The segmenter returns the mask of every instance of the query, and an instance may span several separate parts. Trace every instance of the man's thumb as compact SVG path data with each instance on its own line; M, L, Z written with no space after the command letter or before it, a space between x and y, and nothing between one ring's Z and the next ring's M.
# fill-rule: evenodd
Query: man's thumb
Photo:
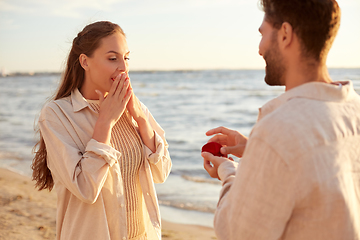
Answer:
M235 146L230 146L222 147L220 150L222 154L226 155L231 154L238 157L241 157L243 150L241 146L237 145Z

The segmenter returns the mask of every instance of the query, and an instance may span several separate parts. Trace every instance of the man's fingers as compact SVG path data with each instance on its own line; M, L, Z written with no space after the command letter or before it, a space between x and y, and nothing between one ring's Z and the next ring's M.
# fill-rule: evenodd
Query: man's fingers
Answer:
M213 167L211 164L211 162L204 159L204 166L205 170L209 172L209 169L210 171Z
M230 134L233 130L231 130L225 127L221 126L222 127L218 127L210 130L206 132L206 135L209 136L216 134L217 134L221 133L226 135Z
M215 156L212 154L208 152L202 152L201 155L204 159L212 163L216 168L222 163L224 158L219 157Z
M201 155L205 160L210 161L210 157L214 156L210 153L206 152L202 152Z
M212 178L218 178L217 169L218 168L213 167L210 162L204 159L204 168Z
M238 157L242 157L242 155L244 151L245 145L238 145L234 146L230 146L222 147L220 150L222 154L226 155L231 154Z
M214 136L207 141L210 142L216 142L222 145L227 145L227 136L225 135L218 134Z
M220 164L226 161L230 161L229 159L222 157L218 157L213 155L213 154L206 152L202 152L201 155L204 159L204 167L211 177L220 179L219 178L218 173L218 168Z
M206 132L206 135L209 136L220 133L222 131L220 129L223 127L216 127L218 128L211 129Z

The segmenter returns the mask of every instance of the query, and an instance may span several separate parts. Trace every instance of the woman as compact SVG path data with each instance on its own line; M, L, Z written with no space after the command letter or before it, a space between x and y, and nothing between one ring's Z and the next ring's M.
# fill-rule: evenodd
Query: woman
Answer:
M50 190L55 186L58 198L56 235L57 239L157 239L161 238L160 216L154 184L164 182L170 172L171 162L163 131L146 108L134 95L128 75L129 52L124 32L119 26L110 22L103 21L87 25L73 41L66 68L62 81L53 101L49 102L42 110L39 119L40 139L32 165L33 177L39 190L46 189Z

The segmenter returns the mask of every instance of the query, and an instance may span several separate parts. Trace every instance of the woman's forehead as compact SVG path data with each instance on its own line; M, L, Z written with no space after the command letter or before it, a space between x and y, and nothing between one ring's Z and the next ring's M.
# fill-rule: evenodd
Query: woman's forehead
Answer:
M116 32L113 34L108 36L101 39L101 42L99 47L100 48L96 49L104 53L108 53L111 52L121 54L125 54L129 52L127 43L126 39L124 35L118 32Z

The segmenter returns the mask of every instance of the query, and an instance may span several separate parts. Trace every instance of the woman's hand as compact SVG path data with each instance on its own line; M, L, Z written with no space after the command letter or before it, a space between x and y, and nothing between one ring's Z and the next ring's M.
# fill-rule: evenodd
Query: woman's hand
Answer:
M110 145L111 131L113 127L120 118L124 112L131 96L132 91L131 90L129 79L127 79L127 74L124 73L117 76L114 81L107 95L106 96L98 90L95 91L99 96L100 103L99 117L95 125L94 132L92 138L100 142Z
M147 121L147 119L142 109L141 105L139 101L135 95L131 86L131 83L129 88L131 92L130 94L130 98L128 102L126 107L130 114L138 124L143 121Z
M221 153L225 155L230 154L234 155L238 157L242 157L247 142L247 138L243 135L237 131L233 130L223 127L217 127L219 128L212 129L206 132L206 135L209 136L216 134L216 135L211 138L208 142L216 142L224 146L220 149Z
M153 152L157 151L156 150L155 141L155 133L143 111L139 100L138 99L135 95L130 84L130 88L131 95L126 107L130 114L138 124L139 128L140 135L144 144Z

